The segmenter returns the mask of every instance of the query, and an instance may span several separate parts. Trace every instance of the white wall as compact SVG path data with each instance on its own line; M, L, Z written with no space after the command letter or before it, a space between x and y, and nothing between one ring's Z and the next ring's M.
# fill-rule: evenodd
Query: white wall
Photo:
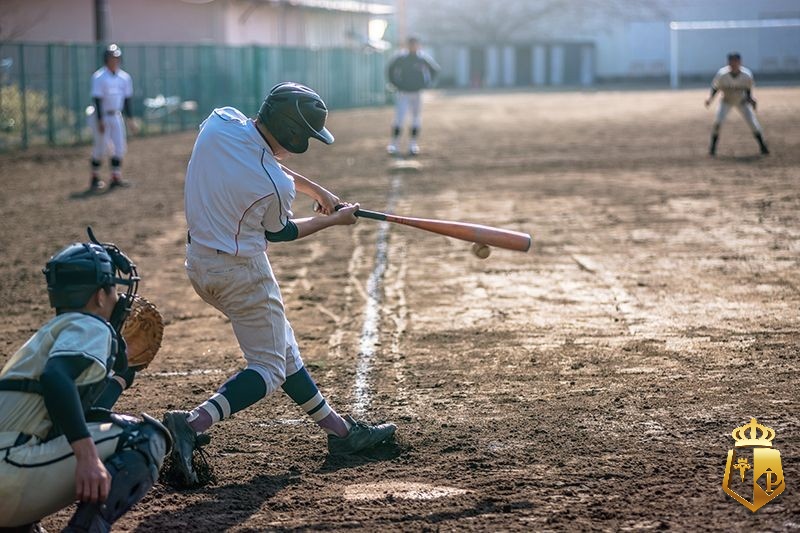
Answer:
M358 45L358 41L351 38L353 33L367 38L369 18L368 14L303 9L283 6L264 5L251 10L252 3L231 0L218 0L203 4L190 3L179 0L109 0L110 22L109 40L127 43L210 43L236 45L275 45L325 47ZM10 31L17 29L14 40L25 42L67 42L94 43L94 0L0 0L0 38L5 38Z
M669 31L667 18L680 21L703 20L731 20L771 18L800 18L800 0L664 0L663 4L670 12L670 16L658 21L625 22L608 23L606 29L580 34L597 43L597 74L601 77L667 75L669 70ZM682 75L707 75L725 64L725 55L734 49L742 54L744 64L756 71L783 70L800 71L800 28L760 30L709 30L679 33L679 68Z

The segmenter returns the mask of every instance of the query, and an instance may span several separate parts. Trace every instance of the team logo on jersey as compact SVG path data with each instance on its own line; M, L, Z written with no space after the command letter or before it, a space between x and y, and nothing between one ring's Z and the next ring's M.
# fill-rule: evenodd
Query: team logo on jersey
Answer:
M729 450L723 481L723 490L730 496L753 512L759 509L782 493L786 487L782 469L780 451L771 447L776 431L759 423L752 417L750 423L733 429L732 436L736 441L734 449ZM752 499L747 498L751 493Z

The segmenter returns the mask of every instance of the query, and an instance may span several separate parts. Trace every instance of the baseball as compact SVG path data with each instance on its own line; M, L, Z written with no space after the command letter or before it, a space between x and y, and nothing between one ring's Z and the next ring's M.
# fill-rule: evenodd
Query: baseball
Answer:
M491 249L488 245L480 243L474 243L471 248L472 253L477 257L481 259L487 259L491 253Z

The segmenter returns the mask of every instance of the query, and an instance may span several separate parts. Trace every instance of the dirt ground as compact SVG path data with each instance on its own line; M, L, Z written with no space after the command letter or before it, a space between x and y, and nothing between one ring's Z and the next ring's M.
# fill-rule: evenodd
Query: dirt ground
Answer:
M469 243L367 220L269 250L306 363L334 407L398 423L398 444L362 458L338 462L327 459L324 436L284 394L276 394L212 429L208 455L219 479L215 485L183 492L160 484L117 525L116 531L397 530L800 530L800 362L800 88L761 88L759 113L773 154L763 159L739 115L733 114L723 128L717 159L706 155L712 113L702 108L706 90L431 95L426 103L420 172L392 172L385 153L390 108L333 112L329 126L338 138L332 148L317 144L288 164L362 206L419 216L470 221L533 233L534 245L528 254L495 249L483 262L469 253ZM136 187L89 199L70 198L88 182L88 147L45 149L1 156L0 309L0 361L5 361L50 315L40 267L62 244L83 239L90 223L102 239L115 241L141 265L141 293L158 303L168 322L161 356L121 399L117 410L161 416L166 409L195 407L243 364L228 322L195 295L183 271L182 181L194 134L133 140L124 169ZM774 446L781 451L787 488L781 496L754 514L723 493L721 485L733 429L752 418L776 430ZM55 530L69 517L65 511L43 522ZM311 200L300 198L295 214L310 215Z

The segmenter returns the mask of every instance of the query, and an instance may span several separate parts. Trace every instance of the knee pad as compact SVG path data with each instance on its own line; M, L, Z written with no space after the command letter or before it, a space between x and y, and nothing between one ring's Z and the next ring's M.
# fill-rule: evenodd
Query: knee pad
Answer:
M120 168L122 162L120 158L112 157L110 161L112 168Z
M146 414L142 414L142 420L130 416L113 413L110 420L115 424L122 427L123 431L119 438L116 451L119 453L125 450L133 450L143 455L155 473L154 482L157 478L157 474L163 462L164 458L172 448L172 440L168 430L161 422Z
M81 503L64 531L73 532L104 533L111 531L111 525L143 498L156 481L157 473L152 470L152 466L142 453L134 450L126 449L111 456L104 463L112 479L108 496L102 504Z
M143 498L158 479L158 472L165 456L171 447L171 437L165 427L159 422L148 415L143 414L144 421L126 415L110 414L111 421L116 425L122 427L123 431L119 438L116 452L107 459L104 463L112 479L109 493L106 501L101 504L81 503L64 531L76 532L105 533L111 531L111 525Z

